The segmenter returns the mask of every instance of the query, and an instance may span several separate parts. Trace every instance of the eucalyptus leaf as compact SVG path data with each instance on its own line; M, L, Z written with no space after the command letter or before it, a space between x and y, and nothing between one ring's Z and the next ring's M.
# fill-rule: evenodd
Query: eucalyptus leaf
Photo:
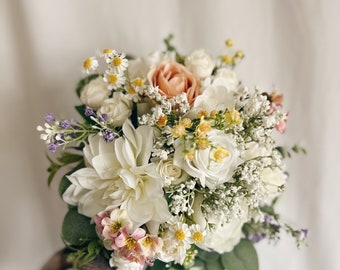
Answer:
M259 268L257 253L252 242L248 240L244 239L242 239L237 246L235 246L233 250L231 252L225 253L221 255L221 260L225 270L258 270Z
M97 235L95 229L95 225L91 223L91 219L78 213L77 208L71 208L65 216L62 227L62 236L65 242L71 245L76 245L78 246L84 244L85 241L96 239Z
M62 197L62 196L66 190L71 184L71 183L67 177L68 176L64 175L61 180L59 184L58 192L59 192L60 197Z

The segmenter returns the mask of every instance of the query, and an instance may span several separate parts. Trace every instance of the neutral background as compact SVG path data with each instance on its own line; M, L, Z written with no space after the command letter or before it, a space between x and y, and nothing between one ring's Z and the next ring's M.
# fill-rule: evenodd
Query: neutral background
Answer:
M260 0L238 1L170 0L118 1L60 0L56 1L34 0L26 1L0 0L0 82L1 98L0 171L1 175L0 202L0 269L38 269L56 251L63 246L60 237L61 224L66 207L57 194L58 180L49 189L46 184L48 162L45 157L45 145L39 138L36 126L42 123L45 113L49 112L70 118L75 115L73 107L79 103L74 91L75 85L82 75L80 68L85 57L93 55L97 50L109 47L137 55L144 55L156 50L164 48L162 39L170 33L175 35L174 42L181 53L188 53L193 49L203 47L216 57L223 47L225 39L229 37L234 38L236 47L244 50L246 57L236 70L243 83L252 88L257 85L270 92L274 87L285 94L285 106L290 112L287 133L278 140L287 146L298 142L308 148L308 156L296 156L288 162L290 178L287 191L279 203L282 218L295 226L309 228L309 247L297 250L293 240L283 234L279 245L267 245L266 241L257 246L261 270L317 270L321 269L334 270L340 267L340 243L339 149L340 128L339 107L340 20L338 16L340 2L329 0Z

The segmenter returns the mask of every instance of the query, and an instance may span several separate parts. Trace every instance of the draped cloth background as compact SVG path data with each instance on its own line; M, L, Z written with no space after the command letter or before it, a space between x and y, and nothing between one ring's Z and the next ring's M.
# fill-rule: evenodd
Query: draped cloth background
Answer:
M285 94L285 106L290 111L287 134L278 138L285 145L300 143L308 148L308 156L296 156L288 162L290 178L287 191L279 203L282 218L299 227L309 227L309 247L297 250L293 240L283 234L279 245L268 245L264 242L257 245L262 270L274 269L278 270L295 269L303 270L336 269L340 267L339 246L340 206L339 141L340 135L338 106L340 97L339 90L339 20L340 1L290 0L281 1L265 0L257 1L201 0L163 1L155 0L115 1L63 0L53 1L33 0L29 1L3 0L0 4L0 74L1 104L0 171L1 177L0 200L0 269L38 269L57 250L63 246L60 237L61 223L67 207L57 195L58 180L49 189L46 183L48 163L44 154L45 146L35 128L42 123L46 112L71 118L76 114L72 106L80 104L73 89L82 75L80 68L84 58L95 54L97 49L112 48L136 55L144 55L156 50L164 48L162 39L170 33L175 35L174 43L180 52L189 53L192 49L203 47L216 57L224 45L224 40L229 37L234 39L237 48L244 50L246 57L236 70L243 83L251 88L257 86L269 91L274 88Z

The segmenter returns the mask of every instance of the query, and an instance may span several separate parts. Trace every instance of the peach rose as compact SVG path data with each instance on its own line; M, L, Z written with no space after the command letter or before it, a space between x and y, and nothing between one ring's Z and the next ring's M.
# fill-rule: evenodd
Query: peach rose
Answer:
M169 98L179 95L183 93L186 93L189 104L192 106L196 97L200 94L200 81L198 77L197 77L186 68L182 65L176 62L171 62L167 61L162 63L157 67L152 67L148 74L148 78L150 82L153 86L159 86L159 93Z

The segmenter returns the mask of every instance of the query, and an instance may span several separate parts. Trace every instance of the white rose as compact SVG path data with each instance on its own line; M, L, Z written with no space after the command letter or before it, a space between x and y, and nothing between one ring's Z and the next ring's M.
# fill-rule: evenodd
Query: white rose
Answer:
M157 171L163 179L166 186L173 184L175 185L180 183L184 181L188 178L188 174L180 168L175 165L174 165L173 161L175 161L171 157L166 160L162 160L158 163L157 167Z
M120 92L115 92L111 98L105 100L102 105L99 109L100 114L106 114L108 119L109 123L115 126L122 126L123 124L128 118L131 114L132 110L132 106L131 101L130 101Z
M242 236L242 227L244 223L243 219L235 219L228 223L220 223L215 225L213 230L208 230L203 242L196 244L201 248L208 251L214 250L215 251L222 254L222 253L229 252L238 244Z
M266 168L260 172L260 176L262 181L264 194L265 194L268 199L266 202L270 202L273 198L277 197L280 193L280 188L278 187L284 186L286 183L287 175L281 169L277 168L272 169L270 168Z
M212 59L208 53L203 49L198 49L193 52L188 56L186 57L185 61L185 65L190 71L196 75L201 78L204 78L210 75L211 75L212 72L214 68L214 63Z
M236 147L236 143L232 136L223 132L223 131L214 129L208 133L207 138L213 145L204 150L196 150L192 160L184 159L183 156L183 147L180 143L180 140L176 140L175 145L174 164L182 168L190 175L199 179L202 186L212 189L221 184L232 180L232 177L234 170L240 163L239 152ZM222 158L219 154L222 154Z
M81 93L80 98L83 103L88 106L95 110L97 110L102 104L104 100L108 98L110 91L107 86L107 85L101 76L97 78L92 80L86 85L84 87Z

